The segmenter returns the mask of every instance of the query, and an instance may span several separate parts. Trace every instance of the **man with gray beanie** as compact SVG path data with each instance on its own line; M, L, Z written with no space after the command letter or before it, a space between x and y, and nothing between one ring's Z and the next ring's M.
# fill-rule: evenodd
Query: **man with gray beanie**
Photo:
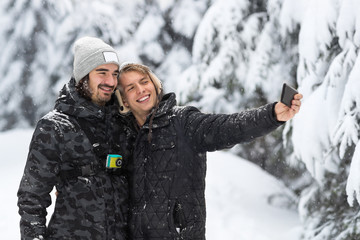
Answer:
M118 83L119 65L117 54L113 48L99 39L91 37L82 37L74 43L74 54L73 77L61 90L53 110L40 119L35 129L30 145L28 157L18 192L18 205L21 218L20 223L21 239L127 239L127 214L128 188L126 179L123 172L123 165L129 158L128 148L125 136L128 130L119 113L119 105L113 93ZM51 192L55 186L57 194L54 212L47 226L46 223L47 208L51 205Z

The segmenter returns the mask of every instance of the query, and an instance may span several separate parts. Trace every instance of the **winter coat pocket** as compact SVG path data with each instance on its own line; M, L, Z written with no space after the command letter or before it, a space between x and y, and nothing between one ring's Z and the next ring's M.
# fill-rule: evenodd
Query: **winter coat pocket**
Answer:
M161 137L160 137L153 139L151 146L151 150L154 151L163 151L167 150L174 149L176 145L176 136L163 136Z
M169 219L170 225L169 223L170 231L173 233L177 236L182 236L184 235L184 231L186 227L187 223L186 222L184 208L183 204L180 201L176 200L171 205Z

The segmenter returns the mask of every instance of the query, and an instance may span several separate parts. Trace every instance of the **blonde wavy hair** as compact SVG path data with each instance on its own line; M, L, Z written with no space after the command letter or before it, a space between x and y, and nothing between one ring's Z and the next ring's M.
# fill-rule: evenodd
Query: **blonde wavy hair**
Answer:
M157 95L158 101L159 102L160 101L163 94L163 89L162 84L158 77L152 72L148 66L136 63L124 63L120 66L119 73L119 82L118 87L115 93L119 102L120 108L120 110L119 110L121 114L126 114L131 111L128 107L125 106L123 102L123 98L121 94L123 90L120 84L121 74L128 72L137 72L146 75L148 75L150 79L153 83L155 87Z

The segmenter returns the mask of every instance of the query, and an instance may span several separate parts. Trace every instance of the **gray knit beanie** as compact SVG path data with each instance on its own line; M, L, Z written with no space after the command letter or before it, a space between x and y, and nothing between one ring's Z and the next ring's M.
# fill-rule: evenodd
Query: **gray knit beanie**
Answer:
M83 37L79 39L74 43L74 52L73 73L76 83L77 83L85 76L94 69L99 66L105 64L113 63L119 66L119 62L117 54L113 48L109 45L104 42L100 39L92 37Z

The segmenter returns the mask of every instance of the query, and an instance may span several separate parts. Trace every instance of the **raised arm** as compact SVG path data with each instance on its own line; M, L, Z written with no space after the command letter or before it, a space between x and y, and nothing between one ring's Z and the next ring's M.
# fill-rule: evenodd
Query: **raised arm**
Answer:
M182 109L183 113L181 114L183 121L185 133L193 146L200 152L218 150L231 147L236 144L250 141L258 137L265 135L274 130L284 122L278 122L274 111L275 103L234 114L205 114L192 107L186 107Z

